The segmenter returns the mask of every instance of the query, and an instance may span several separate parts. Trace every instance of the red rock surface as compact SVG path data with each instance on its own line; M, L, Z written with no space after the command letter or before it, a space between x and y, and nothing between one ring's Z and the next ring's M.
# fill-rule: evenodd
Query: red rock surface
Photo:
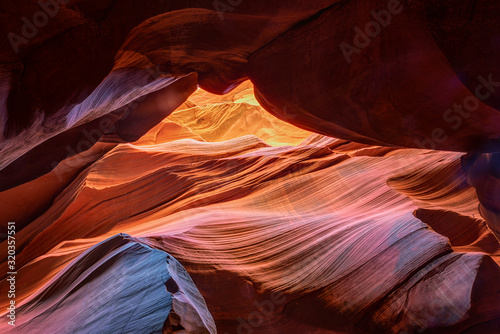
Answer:
M453 333L460 331L479 333L482 328L493 329L500 313L498 286L500 253L498 241L486 226L477 209L479 202L474 189L467 182L467 171L460 166L463 154L411 149L399 149L368 146L312 134L296 146L271 146L251 134L221 142L204 141L201 137L209 125L190 129L179 123L193 124L187 113L203 110L205 117L216 112L214 130L225 129L226 135L239 133L241 119L233 114L241 110L247 116L249 111L245 104L229 108L217 99L200 101L203 91L199 91L173 114L185 116L165 120L134 144L119 143L74 178L53 201L52 205L17 234L17 245L21 251L18 258L18 300L22 303L84 251L98 242L120 233L130 234L142 242L172 255L185 267L203 296L220 333L233 333L246 326L258 333L312 332L416 332L420 330ZM267 129L273 138L289 126L265 114L259 114L266 119ZM296 133L291 131L289 140L294 141Z
M40 4L26 0L0 3L0 209L2 241L6 238L7 221L16 221L17 272L16 301L20 307L20 332L95 332L101 320L107 331L173 332L183 326L187 333L214 332L212 317L219 333L500 333L500 237L499 164L500 112L499 21L500 3L488 1L369 1L234 1L221 13L220 2L198 0L159 2L71 0L57 6L57 13L18 47L9 42L10 33L22 34L24 23L40 13ZM141 300L136 282L148 266L144 253L161 259L169 253L186 269L167 271L183 282L176 301L146 313L153 316L146 331L130 304L106 323L99 312L88 316L93 294L108 290L122 268L128 277L111 297L111 305L118 305L124 293L128 302ZM120 271L107 262L121 237L134 249L120 257ZM7 261L0 261L0 308L7 309ZM385 9L392 13L379 31L366 32L366 27ZM80 281L78 291L53 289ZM151 302L161 295L153 289L143 296ZM67 315L83 310L81 323ZM161 280L154 278L145 285L157 288ZM158 260L150 265L165 277ZM7 241L1 242L0 253L7 254ZM133 322L121 327L128 312ZM11 328L1 322L1 331Z

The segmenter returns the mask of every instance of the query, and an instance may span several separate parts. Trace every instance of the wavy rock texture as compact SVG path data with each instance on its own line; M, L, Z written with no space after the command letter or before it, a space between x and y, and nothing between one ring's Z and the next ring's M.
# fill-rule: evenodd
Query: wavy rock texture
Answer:
M497 152L499 143L500 68L496 60L500 55L497 39L499 3L487 1L467 1L456 7L453 2L414 1L390 2L380 0L367 2L328 0L311 2L278 0L271 3L242 1L221 9L209 0L203 0L137 3L133 1L112 1L78 0L58 5L57 14L27 40L16 44L0 38L0 106L0 127L2 131L0 165L3 169L16 162L6 174L45 152L48 161L39 162L38 170L49 170L65 158L57 154L67 145L76 150L82 128L71 135L71 129L80 126L91 132L85 124L104 116L123 117L123 109L129 109L139 97L150 95L190 75L202 88L214 93L227 93L249 77L256 86L256 94L263 107L281 118L305 129L340 138L378 145L430 148L463 152ZM26 0L13 3L1 1L2 36L22 33L25 21L41 10L39 4ZM373 15L390 7L393 13L377 34L361 39L355 32L375 20ZM153 126L174 109L157 111L158 115L139 112L143 123ZM49 147L56 152L48 155L43 143L66 132L68 136ZM348 57L339 46L343 43L357 46ZM188 85L176 98L186 98L192 86ZM104 134L116 120L107 120L101 130ZM121 124L127 129L136 118L132 117ZM163 99L160 93L152 99Z
M0 214L3 222L17 220L17 302L21 305L17 332L103 332L274 333L500 333L500 213L499 188L500 88L499 1L351 1L326 0L318 1L122 1L74 0L57 2L56 13L20 44L9 42L10 33L25 34L24 24L40 12L42 4L30 0L0 1ZM386 8L391 14L377 31L366 31ZM6 309L8 283L1 275L0 308ZM110 299L89 300L97 291L110 292ZM91 310L109 308L118 315L115 319ZM0 275L7 273L7 261L1 260ZM7 253L7 242L1 242L0 252ZM167 255L176 259L165 265Z
M188 114L197 112L217 113L217 125L225 134L238 133L242 118L231 107L215 101L204 103L187 102L172 115L185 115L182 119L190 128L166 119L135 144L120 143L80 173L54 200L51 206L16 235L19 253L18 300L26 303L35 291L52 281L85 251L97 243L120 233L130 234L139 242L172 255L184 266L202 295L220 333L269 333L406 332L479 333L497 328L500 314L499 277L499 243L478 213L478 199L474 190L467 182L467 170L460 168L463 154L411 149L400 149L369 146L312 134L297 146L271 146L252 134L220 142L207 142L201 139L210 123L194 124ZM267 128L278 135L286 125ZM280 123L267 114L266 125ZM249 111L248 104L238 104L237 110ZM292 133L286 141L296 141L297 133Z
M310 17L339 0L323 0L312 3L300 1L276 1L273 5L245 2L224 13L218 12L211 1L151 1L146 4L132 1L117 2L73 1L59 7L59 13L31 39L19 46L18 54L6 37L9 32L20 34L24 25L23 17L31 17L41 9L38 5L28 0L23 0L15 5L7 1L0 2L1 28L0 66L1 94L0 130L5 136L1 138L0 147L4 153L0 158L0 167L4 168L42 143L59 134L113 112L123 115L121 108L134 108L134 100L165 88L180 78L196 73L199 86L211 92L226 93L246 79L245 66L248 56L299 22ZM60 141L63 150L67 144L75 150L79 139L73 136ZM62 160L55 155L50 162ZM100 131L105 133L111 122ZM47 150L42 147L37 149L47 154ZM157 110L160 115L166 112Z
M187 109L179 108L167 119L188 128L202 137L205 141L214 142L223 141L247 135L253 135L273 146L296 145L308 137L311 133L291 125L269 115L256 101L253 92L253 86L248 80L232 92L221 97L207 96L206 92L200 91L189 98L188 104L192 107Z
M19 333L159 333L171 333L175 330L185 329L190 333L216 333L215 325L203 299L197 290L189 276L178 262L166 253L153 249L125 235L118 235L96 245L80 255L43 287L24 302L18 310L22 315L14 329L8 332ZM7 326L3 323L2 330L6 330Z
M302 130L281 121L272 116L259 106L253 95L253 88L250 82L246 82L225 96L217 96L200 89L181 105L171 117L163 120L134 143L138 145L149 145L190 138L203 141L216 141L222 139L233 139L245 134L250 134L258 136L272 145L297 144L309 136L310 132ZM106 134L90 149L65 159L55 169L39 178L8 190L0 192L0 218L2 222L16 221L18 227L22 227L48 208L55 197L74 179L76 175L118 144L125 142L115 130ZM199 122L193 122L194 117L203 115L208 116ZM6 226L1 226L1 232L6 233ZM204 140L200 135L206 136Z

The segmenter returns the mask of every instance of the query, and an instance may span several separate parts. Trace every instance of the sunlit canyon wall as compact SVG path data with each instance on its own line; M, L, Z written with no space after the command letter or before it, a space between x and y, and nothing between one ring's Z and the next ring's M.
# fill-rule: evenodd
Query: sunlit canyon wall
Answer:
M500 65L500 3L489 1L251 1L164 1L23 0L0 2L0 298L0 333L394 333L500 333Z

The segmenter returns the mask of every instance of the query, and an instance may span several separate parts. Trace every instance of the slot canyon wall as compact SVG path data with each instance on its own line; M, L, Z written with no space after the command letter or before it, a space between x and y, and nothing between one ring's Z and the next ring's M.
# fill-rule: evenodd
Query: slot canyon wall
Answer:
M173 1L21 0L0 2L0 316L0 333L34 333L500 333L500 3L485 0L454 2L446 0L300 1L195 0Z

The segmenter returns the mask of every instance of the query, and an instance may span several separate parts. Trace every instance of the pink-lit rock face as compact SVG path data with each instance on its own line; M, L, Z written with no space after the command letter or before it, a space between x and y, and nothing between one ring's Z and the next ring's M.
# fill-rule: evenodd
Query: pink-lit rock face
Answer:
M371 144L388 145L458 151L498 152L500 133L500 68L496 60L500 55L498 36L500 21L489 15L500 12L500 4L480 1L469 24L463 23L461 17L466 11L438 8L449 5L409 0L406 5L396 6L386 27L376 33L372 27L368 36L354 33L373 20L373 10L386 10L387 5L398 1L348 1L342 6L333 6L321 13L317 18L290 30L250 56L248 75L256 87L256 96L265 108L282 119L310 130L332 136ZM493 47L480 55L474 51L479 41L487 39ZM342 51L346 44L351 44L350 51ZM465 32L465 25L475 27ZM439 19L430 13L441 13Z
M137 142L116 144L82 172L53 199L52 205L17 234L18 258L18 301L29 305L32 296L49 290L46 285L60 280L59 275L81 261L79 256L97 243L120 233L130 234L138 242L170 254L184 266L194 282L190 289L199 289L220 333L238 333L252 330L256 333L317 332L413 332L436 331L452 333L467 330L473 333L494 327L500 311L498 285L500 252L499 243L480 216L476 191L469 184L467 170L461 167L463 154L413 149L398 149L363 145L304 132L304 140L296 146L270 146L250 132L241 138L236 135L241 127L240 111L253 115L248 108L247 86L242 86L226 104L200 90L176 111ZM293 130L256 106L254 112L263 118L271 138L282 136L281 142L294 141L299 132L289 131L289 138L283 137L283 129ZM210 142L201 137L223 129L229 140ZM208 120L194 125L190 115L200 113ZM158 326L162 327L167 316L158 310ZM189 307L183 315L189 319L196 313ZM63 307L60 312L69 312L77 305ZM49 312L49 319L57 319L59 313ZM219 115L209 123L210 112ZM98 287L84 285L89 293ZM87 327L75 327L85 333ZM114 269L105 271L113 277ZM154 293L149 298L160 298Z
M300 127L328 135L366 143L459 151L494 152L498 149L499 127L500 80L498 30L499 3L482 1L472 10L472 3L458 6L420 0L411 2L379 1L364 3L352 1L341 5L335 0L310 2L302 1L278 1L268 4L245 1L221 10L211 1L129 2L111 3L86 0L59 5L59 12L31 38L17 46L6 38L0 39L1 101L2 109L0 127L4 135L0 165L2 169L51 137L105 115L122 115L138 97L149 94L190 75L197 75L197 82L202 88L215 93L226 93L250 76L256 86L257 96L267 110ZM22 33L24 24L23 17L31 18L40 11L40 5L24 0L14 5L6 1L1 3L2 36ZM63 160L67 144L76 151L83 128L39 151L55 151L53 159L37 169L46 171L52 168L51 162ZM378 33L363 37L357 32L375 19L374 14L390 10L392 15ZM142 122L151 126L158 118L141 113ZM104 133L115 122L110 118L100 131ZM132 123L136 118L132 117L121 123ZM17 164L31 162L28 156ZM345 45L351 45L351 52L345 52ZM163 110L157 113L165 116L170 112Z
M127 332L134 333L157 333L183 329L193 333L216 333L215 325L203 299L182 266L168 254L151 248L126 235L117 235L89 249L75 259L37 293L34 294L21 305L18 312L23 315L10 333L112 333ZM1 324L3 332L8 329L6 324Z
M22 26L50 2L0 2L0 253L9 254L8 221L15 221L17 327L7 324L11 268L7 258L0 260L0 331L24 333L380 333L500 333L500 206L499 195L500 77L499 2L360 1L220 1L120 2L86 0L51 2L54 14L28 38ZM22 42L13 42L12 33L24 36Z

